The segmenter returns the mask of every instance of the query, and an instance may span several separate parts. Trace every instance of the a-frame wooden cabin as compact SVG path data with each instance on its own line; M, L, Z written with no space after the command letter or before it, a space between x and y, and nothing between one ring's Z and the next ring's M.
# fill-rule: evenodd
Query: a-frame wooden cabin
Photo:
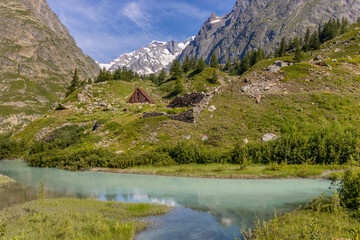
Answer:
M147 103L156 104L155 102L146 91L140 88L136 88L136 89L128 101L128 103L132 104L139 103Z

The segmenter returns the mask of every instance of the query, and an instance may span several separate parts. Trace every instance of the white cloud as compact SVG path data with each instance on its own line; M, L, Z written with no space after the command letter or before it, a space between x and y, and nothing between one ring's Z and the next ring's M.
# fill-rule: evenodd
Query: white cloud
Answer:
M122 10L123 14L133 21L134 22L141 28L145 29L150 27L151 18L150 14L147 13L145 9L142 8L144 5L138 2L130 2L129 4L128 2Z

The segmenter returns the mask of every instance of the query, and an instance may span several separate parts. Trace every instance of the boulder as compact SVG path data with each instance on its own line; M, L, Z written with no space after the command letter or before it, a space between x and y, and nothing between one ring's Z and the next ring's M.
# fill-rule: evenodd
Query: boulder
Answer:
M280 137L279 136L269 133L271 134L266 134L262 137L262 141L267 142L276 140Z
M217 108L213 105L212 105L207 109L211 112L217 111L216 110Z
M250 86L247 85L247 86L242 87L241 90L242 92L246 92L250 90Z
M316 61L323 61L324 60L322 56L320 55L317 56L313 59Z
M206 135L204 136L203 136L201 140L204 142L208 140L210 138Z
M271 73L276 73L280 71L281 69L281 67L275 65L271 65L268 67L268 71L273 72Z
M282 61L276 60L278 61L275 61L274 65L280 67L280 68L285 67L289 66L288 65L288 63Z

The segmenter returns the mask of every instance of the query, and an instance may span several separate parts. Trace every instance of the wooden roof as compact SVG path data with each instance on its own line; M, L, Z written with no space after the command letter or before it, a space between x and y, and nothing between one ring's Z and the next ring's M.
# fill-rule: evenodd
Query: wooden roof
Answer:
M141 103L148 102L152 104L156 104L155 102L146 91L140 88L136 88L134 92L131 96L128 102L129 103ZM140 92L142 94L145 99L145 101L139 101L139 99L136 99L136 95L134 95L138 92Z

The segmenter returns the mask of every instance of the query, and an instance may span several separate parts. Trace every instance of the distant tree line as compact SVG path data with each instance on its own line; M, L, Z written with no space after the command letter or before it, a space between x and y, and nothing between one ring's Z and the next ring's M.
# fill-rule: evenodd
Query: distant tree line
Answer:
M321 45L326 42L333 39L341 34L345 33L346 30L349 24L347 19L343 18L342 20L338 19L331 18L324 26L319 25L318 30L312 33L311 34L310 28L308 28L304 37L305 38L300 38L296 37L288 41L285 37L282 39L279 48L275 52L274 57L283 57L288 53L295 52L295 60L299 60L299 52L307 52L312 50L316 50L320 49Z

